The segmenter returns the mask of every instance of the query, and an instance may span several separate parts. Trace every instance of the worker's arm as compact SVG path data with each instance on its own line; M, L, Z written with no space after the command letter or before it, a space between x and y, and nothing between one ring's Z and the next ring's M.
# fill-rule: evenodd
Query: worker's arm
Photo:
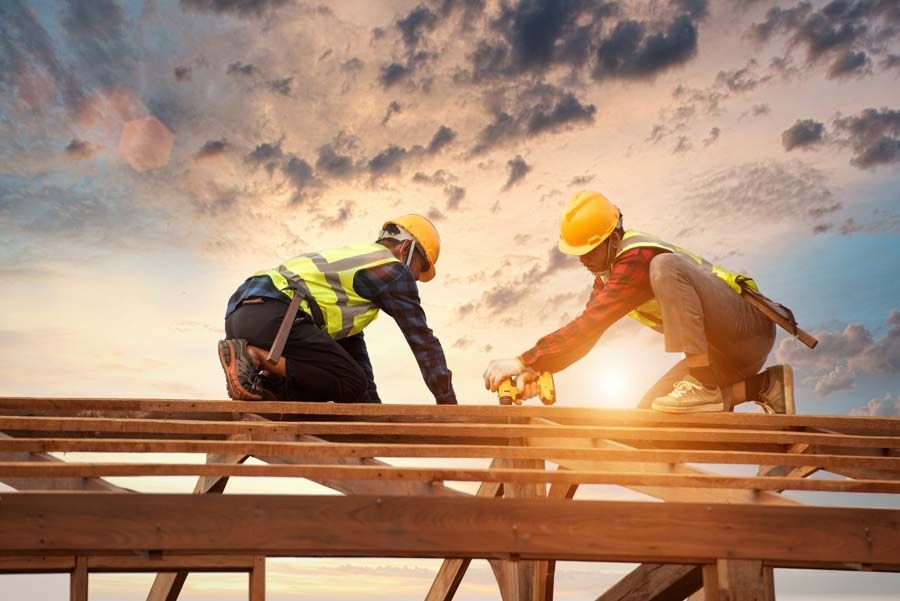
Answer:
M368 354L363 332L359 332L358 334L341 339L336 342L354 359L366 375L367 381L367 398L366 402L373 403L381 403L377 390L374 378L374 374L370 359Z
M556 372L561 371L584 356L596 343L608 327L639 306L653 297L649 274L650 261L661 251L649 248L637 248L624 253L615 260L606 283L597 277L585 310L580 315L561 328L539 340L534 346L519 357L524 367L539 372L545 371Z
M425 382L438 404L458 404L452 385L452 375L446 364L446 359L441 344L427 324L426 316L421 304L416 283L406 266L398 262L390 263L359 271L355 277L354 287L361 296L369 299L395 320L403 333L416 359Z

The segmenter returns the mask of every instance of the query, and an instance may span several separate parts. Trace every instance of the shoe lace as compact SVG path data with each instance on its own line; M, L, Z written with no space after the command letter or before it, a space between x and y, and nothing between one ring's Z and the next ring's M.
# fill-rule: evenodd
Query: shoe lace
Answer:
M688 381L684 380L677 383L675 386L671 395L674 398L678 399L689 394L700 387Z

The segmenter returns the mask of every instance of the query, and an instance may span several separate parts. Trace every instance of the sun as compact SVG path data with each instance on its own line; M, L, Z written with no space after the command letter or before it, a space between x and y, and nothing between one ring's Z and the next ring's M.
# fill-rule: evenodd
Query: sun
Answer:
M603 406L610 407L626 407L634 404L634 399L628 398L629 388L627 374L620 371L603 371L598 374L595 381L598 395Z

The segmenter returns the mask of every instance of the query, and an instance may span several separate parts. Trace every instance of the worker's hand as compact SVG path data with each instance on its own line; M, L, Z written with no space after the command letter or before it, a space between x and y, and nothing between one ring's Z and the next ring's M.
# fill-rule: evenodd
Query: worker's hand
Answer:
M517 357L512 359L494 360L488 366L483 375L485 388L493 392L497 390L504 379L520 374L527 369Z
M521 399L525 400L533 398L539 395L540 391L540 386L538 381L540 374L537 372L527 368L522 373L517 375L516 380L516 385L519 390Z

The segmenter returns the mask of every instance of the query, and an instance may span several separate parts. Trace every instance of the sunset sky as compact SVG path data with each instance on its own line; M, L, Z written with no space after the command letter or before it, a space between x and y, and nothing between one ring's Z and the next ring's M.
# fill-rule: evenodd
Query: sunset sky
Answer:
M671 0L332 0L93 0L78 2L4 0L0 2L0 295L0 395L225 398L225 384L216 355L227 298L248 275L302 252L374 239L384 220L411 211L432 217L444 240L436 279L419 287L430 325L443 343L461 404L495 404L480 378L488 360L516 355L581 311L593 280L578 262L555 251L560 208L580 188L601 191L622 209L626 226L649 231L734 269L753 274L765 294L787 304L821 342L814 352L780 336L770 362L789 361L797 370L799 409L802 413L896 415L900 412L900 8L896 0ZM556 376L560 405L628 408L677 357L663 352L661 336L632 323L615 325L585 359ZM433 561L277 560L269 572L271 598L423 598L437 564ZM365 332L380 392L385 402L434 403L401 334L384 315ZM900 587L897 575L793 574L778 579L780 592L788 599L889 599ZM567 564L560 567L558 599L592 600L630 566ZM186 599L243 598L243 580L233 577L191 578ZM92 579L96 599L143 599L146 577ZM61 576L0 578L27 601L67 587ZM488 568L471 571L458 599L496 599ZM244 481L234 491L265 492L283 485ZM188 479L147 484L157 490L190 490Z

